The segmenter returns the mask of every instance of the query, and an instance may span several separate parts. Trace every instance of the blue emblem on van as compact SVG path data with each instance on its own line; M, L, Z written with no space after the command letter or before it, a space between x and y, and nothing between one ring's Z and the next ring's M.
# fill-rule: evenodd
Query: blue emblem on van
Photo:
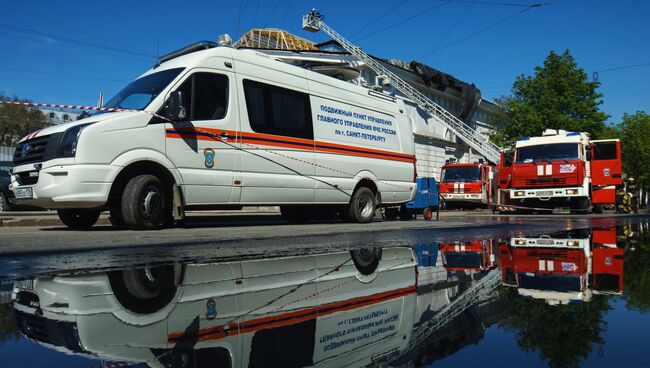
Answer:
M610 170L609 168L605 168L603 171L604 176L610 176Z
M205 167L209 168L213 168L215 163L214 161L215 157L215 150L211 148L207 148L205 149L204 150L204 163Z
M22 158L26 157L29 153L30 149L31 151L31 146L28 144L24 144L21 150L21 158Z
M217 312L216 307L216 303L213 299L209 299L206 304L206 319L211 320L215 318L216 318Z

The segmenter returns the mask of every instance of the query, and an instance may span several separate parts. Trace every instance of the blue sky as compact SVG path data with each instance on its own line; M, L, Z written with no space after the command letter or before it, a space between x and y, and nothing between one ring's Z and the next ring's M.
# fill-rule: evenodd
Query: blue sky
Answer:
M205 1L133 1L93 2L72 0L63 2L43 1L20 2L0 0L0 48L3 56L0 60L0 92L39 102L69 104L96 104L98 93L102 90L108 99L130 81L153 65L157 54L163 54L198 40L215 40L219 34L228 33L235 39L252 27L281 28L318 42L328 39L324 33L311 34L301 29L301 15L313 7L326 15L326 22L369 52L379 57L421 61L478 86L486 99L491 99L508 93L516 75L533 73L535 66L541 64L550 50L562 51L568 48L587 73L638 64L650 64L650 23L646 20L650 11L650 0L563 0L524 11L531 0L451 0L300 1L274 0ZM605 96L603 110L611 116L610 122L618 122L624 112L650 111L650 65L599 72L600 90Z

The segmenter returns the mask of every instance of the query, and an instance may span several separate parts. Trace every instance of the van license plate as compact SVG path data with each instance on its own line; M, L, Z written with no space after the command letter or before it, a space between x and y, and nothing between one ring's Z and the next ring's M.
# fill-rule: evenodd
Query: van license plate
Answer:
M14 283L14 286L19 289L28 290L33 290L34 286L33 284L33 280L29 279L31 280L19 280Z
M553 195L553 191L538 191L537 190L536 195L542 197L551 196Z
M17 199L29 199L33 198L32 188L18 188L13 190L14 194Z

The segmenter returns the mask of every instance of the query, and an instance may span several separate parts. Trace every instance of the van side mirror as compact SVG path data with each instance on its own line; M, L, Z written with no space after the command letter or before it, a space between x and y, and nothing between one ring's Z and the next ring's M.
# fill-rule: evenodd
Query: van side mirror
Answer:
M174 121L183 120L187 118L187 113L183 103L183 93L180 91L173 91L170 95L167 101L166 107L167 113L168 118Z

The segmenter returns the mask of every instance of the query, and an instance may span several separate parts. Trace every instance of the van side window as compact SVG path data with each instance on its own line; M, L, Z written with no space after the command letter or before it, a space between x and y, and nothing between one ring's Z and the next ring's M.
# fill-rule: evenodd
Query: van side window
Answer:
M224 118L227 112L228 100L228 77L224 75L209 73L196 73L186 80L178 89L183 92L184 105L189 115L189 120L218 120Z
M252 130L259 133L263 133L309 139L313 139L313 131L310 102L308 94L303 93L271 85L244 79L244 91L249 119Z

